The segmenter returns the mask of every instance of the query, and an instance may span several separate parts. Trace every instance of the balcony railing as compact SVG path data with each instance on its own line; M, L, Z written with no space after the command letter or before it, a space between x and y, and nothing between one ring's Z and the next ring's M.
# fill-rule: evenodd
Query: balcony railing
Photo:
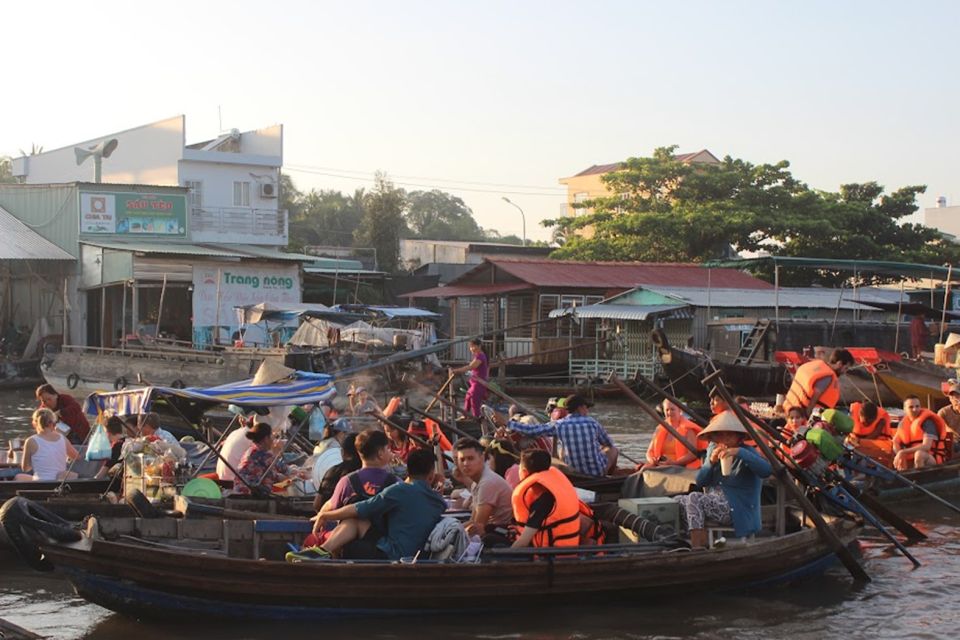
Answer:
M287 221L286 212L281 210L246 208L229 208L193 207L191 211L190 227L193 234L220 234L228 236L269 237L287 237Z

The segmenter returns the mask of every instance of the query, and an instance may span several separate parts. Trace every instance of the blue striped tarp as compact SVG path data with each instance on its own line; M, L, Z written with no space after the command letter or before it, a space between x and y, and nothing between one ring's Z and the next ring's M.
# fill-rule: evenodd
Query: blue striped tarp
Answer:
M246 407L262 407L310 404L330 399L337 393L331 375L298 371L290 379L267 385L252 385L252 379L210 388L193 387L181 389L166 387L150 387L106 393L94 393L87 397L84 408L87 414L95 416L107 411L120 415L131 415L149 412L155 401L160 398L180 398L197 401L213 406L221 404L233 404Z

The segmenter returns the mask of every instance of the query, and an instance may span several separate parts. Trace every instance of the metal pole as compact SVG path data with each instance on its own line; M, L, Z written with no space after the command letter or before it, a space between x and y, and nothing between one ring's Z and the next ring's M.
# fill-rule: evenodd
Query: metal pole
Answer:
M125 354L125 338L126 320L127 298L127 282L125 279L122 285L122 303L121 326L121 336L120 341L121 355Z
M214 344L219 346L220 338L220 316L221 294L222 268L218 268L217 273L216 304L214 335Z
M155 338L159 338L162 314L167 283L167 274L164 273L157 315L156 323Z
M900 327L902 315L902 311L904 290L904 284L901 279L900 288L900 294L896 322L895 342L894 349L895 354L899 352L899 343Z
M943 342L943 335L946 318L946 313L950 292L950 288L952 273L952 264L948 264L948 272L945 286L944 297L938 343Z
M775 263L775 267L774 278L775 290L775 328L779 333L779 266Z
M503 196L502 199L509 204L517 208L520 213L522 221L522 240L523 246L526 246L526 235L525 216L523 211L521 207L515 203L505 196Z

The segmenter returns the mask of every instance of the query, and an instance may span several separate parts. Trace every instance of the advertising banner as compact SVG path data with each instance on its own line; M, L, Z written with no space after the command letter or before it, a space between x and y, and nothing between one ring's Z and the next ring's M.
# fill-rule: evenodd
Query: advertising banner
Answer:
M96 192L80 192L80 234L153 235L185 237L186 233L186 196L179 194L113 193Z
M235 307L265 302L301 303L301 287L298 265L249 265L223 264L219 268L215 265L194 266L193 281L194 342L201 344L210 344L213 340L214 326L220 325L220 343L229 344L232 332L238 328L239 322ZM247 342L262 343L266 338L253 339L253 335L247 335ZM218 287L219 277L219 318L217 313ZM263 332L258 330L257 336Z

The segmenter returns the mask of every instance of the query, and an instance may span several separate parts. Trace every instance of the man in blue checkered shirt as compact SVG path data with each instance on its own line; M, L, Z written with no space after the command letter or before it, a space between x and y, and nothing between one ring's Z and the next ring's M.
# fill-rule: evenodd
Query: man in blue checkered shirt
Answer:
M570 414L561 419L542 424L527 425L511 419L506 426L511 430L530 436L546 435L558 438L562 445L563 461L576 471L585 475L601 477L616 469L618 450L605 430L596 420L588 415L588 409L593 405L580 395L575 394L566 398L566 407Z

